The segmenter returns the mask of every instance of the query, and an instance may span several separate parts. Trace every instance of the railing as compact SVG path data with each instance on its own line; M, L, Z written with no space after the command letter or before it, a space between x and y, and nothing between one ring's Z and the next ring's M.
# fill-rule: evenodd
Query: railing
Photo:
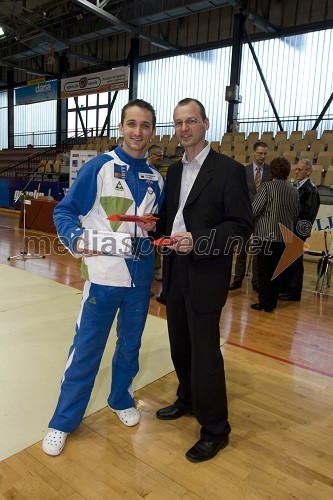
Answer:
M60 150L64 152L68 151L72 145L76 144L85 143L85 137L81 135L76 137L71 137L61 145L52 145L51 147L47 147L42 151L37 151L31 154L26 158L22 160L12 162L7 166L1 169L0 170L0 178L29 178L31 174L37 171L41 161L55 160L55 151Z
M56 131L52 131L46 132L44 131L21 134L14 134L14 140L15 148L31 146L36 147L58 147L56 143ZM275 117L269 117L265 117L251 118L250 117L237 120L236 124L238 125L240 131L245 132L247 136L249 132L259 132L259 136L264 132L271 131L275 134L279 129L277 121ZM292 131L301 130L311 130L319 115L294 116L280 117L284 129L289 135ZM102 127L92 127L87 129L87 136L84 135L82 129L76 130L68 130L68 135L67 145L82 144L90 137L100 137L102 132ZM174 133L173 123L169 122L167 123L158 123L156 126L156 134L162 136L166 134L172 136ZM333 129L333 114L324 116L317 130L319 138L324 129ZM119 133L118 126L110 126L108 135L106 129L103 133L103 137L118 137ZM220 140L219 136L211 140Z
M244 132L247 136L249 132L259 132L259 137L263 132L272 131L274 135L279 129L277 121L275 117L264 117L262 118L245 118L237 120L237 124L239 125L239 131ZM302 116L298 116L280 117L284 129L289 135L293 131L304 131L311 130L319 115L306 115ZM333 114L329 115L325 115L317 129L318 133L318 137L321 137L322 131L326 129L333 130Z

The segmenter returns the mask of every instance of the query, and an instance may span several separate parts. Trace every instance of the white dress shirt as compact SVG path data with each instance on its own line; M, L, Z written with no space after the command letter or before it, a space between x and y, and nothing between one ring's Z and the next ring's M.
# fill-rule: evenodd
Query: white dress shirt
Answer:
M181 188L180 193L178 210L174 220L171 234L178 232L183 232L187 231L183 215L183 211L186 201L191 190L202 165L206 158L210 150L210 145L207 141L205 147L191 162L187 161L185 152L182 159L183 169L181 183Z

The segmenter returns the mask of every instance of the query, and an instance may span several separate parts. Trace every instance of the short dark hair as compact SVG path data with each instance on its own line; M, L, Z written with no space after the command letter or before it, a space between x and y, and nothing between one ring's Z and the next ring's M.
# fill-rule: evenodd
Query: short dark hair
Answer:
M149 103L141 99L135 99L130 101L122 108L121 117L121 122L122 126L124 124L125 116L127 109L131 107L136 106L142 109L144 109L150 112L152 116L152 121L153 129L155 129L156 125L156 113L152 105Z
M268 150L268 144L263 141L256 141L258 142L254 143L253 147L253 151L257 151L255 150L259 147L267 148Z
M285 180L287 179L291 169L291 165L287 158L281 156L273 159L270 164L271 174L273 178Z
M182 106L192 103L190 102L194 102L199 106L201 118L204 120L207 119L205 108L201 102L194 98L185 98L181 100L180 100L177 105L176 107L181 106Z

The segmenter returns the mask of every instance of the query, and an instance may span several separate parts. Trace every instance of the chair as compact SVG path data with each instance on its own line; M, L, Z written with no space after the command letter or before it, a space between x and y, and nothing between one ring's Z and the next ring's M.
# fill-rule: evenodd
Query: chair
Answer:
M318 186L322 185L322 177L324 170L322 165L314 165L313 168L311 175L311 178L315 185Z
M304 258L307 260L311 260L315 259L317 263L317 279L315 289L318 293L323 293L325 284L330 288L333 262L333 257L332 253L333 249L333 242L332 233L329 231L312 231L310 236L306 242L310 246L304 253ZM310 259L306 258L310 255Z
M215 151L219 152L220 150L220 145L219 141L211 141L210 144L211 148Z
M176 150L178 146L178 140L176 141L172 140L167 144L166 148L165 153L167 156L173 156L176 154Z
M54 160L48 160L46 164L45 171L47 173L51 173L53 170Z
M313 144L311 143L315 140L317 140L317 130L309 130L305 132L304 136L304 140L307 141L308 144Z
M234 132L234 134L233 139L234 143L239 142L245 142L245 133L243 132Z
M307 151L308 149L307 145L308 146L307 142L303 140L299 140L293 144L293 151L297 153L298 154L302 152L303 151Z
M287 139L287 132L285 131L278 131L275 136L274 140L276 144L278 144L282 141L286 141Z
M54 173L60 173L61 160L56 160L53 165L53 169Z
M325 174L324 181L323 185L327 187L331 188L332 185L333 187L333 167L331 164L327 169Z
M250 132L248 135L247 139L247 143L251 143L253 144L259 140L259 132Z
M317 160L317 164L319 165L323 165L324 167L324 168L329 166L333 164L333 160L332 162L333 156L333 151L327 151L325 152L320 152L318 155Z
M234 156L235 161L239 161L237 162L241 163L245 165L247 162L247 155L245 154L238 154Z
M245 154L246 148L246 143L244 142L242 143L236 143L234 146L234 155L239 154Z
M233 147L231 142L229 143L222 143L220 146L220 151L227 151L231 153L232 149L232 147Z
M299 141L302 140L302 132L300 131L295 131L291 132L289 139L292 145Z
M314 154L307 150L305 151L301 151L298 157L298 161L299 161L303 159L309 159L312 163L314 160Z
M260 140L267 143L269 142L273 142L274 138L273 136L273 132L271 131L267 131L262 133Z
M283 140L278 144L277 149L277 153L278 151L280 155L285 151L290 151L291 149L291 144L289 140Z
M326 142L327 143L331 141L333 141L333 130L327 130L327 129L322 132L321 139L325 140Z
M226 133L222 136L221 140L221 144L224 143L231 143L233 139L232 137L232 133Z
M286 158L290 163L291 165L295 165L296 163L296 156L295 152L288 151L284 151L282 154L282 156Z
M316 140L312 141L310 151L317 157L320 151L325 151L325 149L327 144L325 141L325 139L314 139Z
M159 142L160 142L160 135L155 135L151 140L151 144L155 144Z

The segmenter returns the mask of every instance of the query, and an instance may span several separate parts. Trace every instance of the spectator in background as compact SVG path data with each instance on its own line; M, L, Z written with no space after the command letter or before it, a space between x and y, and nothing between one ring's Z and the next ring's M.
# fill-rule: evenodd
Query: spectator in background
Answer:
M268 147L266 143L262 141L259 141L254 144L252 155L254 161L246 166L247 184L251 203L252 203L261 184L272 179L269 165L265 163L265 159L268 153ZM238 251L235 268L235 274L233 283L230 285L229 290L235 290L241 287L246 272L247 258L246 248L248 247L248 242L245 242ZM253 255L252 260L252 286L255 291L258 291L258 268L257 255Z
M56 149L56 162L58 159L61 163L61 165L65 165L68 166L70 162L70 156L66 153L58 149L57 151Z
M291 184L287 180L291 167L289 161L283 157L279 157L272 160L271 165L271 173L273 180L262 184L252 203L254 218L254 236L262 243L258 257L259 302L251 305L251 308L259 311L272 312L276 308L278 299L281 280L281 274L274 279L272 277L285 248L285 241L280 230L279 224L283 224L289 231L293 232L299 211L299 196L296 188Z
M149 146L147 159L150 165L152 165L159 169L160 169L161 166L163 161L164 155L163 149L159 146L160 145L155 144L153 145Z
M312 171L312 162L308 159L303 159L298 162L295 171L300 202L300 211L296 222L295 233L300 239L304 241L310 236L313 224L318 212L320 204L320 198L317 188L310 178ZM285 301L300 301L303 284L304 265L303 264L303 255L302 255L292 263L286 270L283 277L283 287L284 293L280 294L279 299Z

